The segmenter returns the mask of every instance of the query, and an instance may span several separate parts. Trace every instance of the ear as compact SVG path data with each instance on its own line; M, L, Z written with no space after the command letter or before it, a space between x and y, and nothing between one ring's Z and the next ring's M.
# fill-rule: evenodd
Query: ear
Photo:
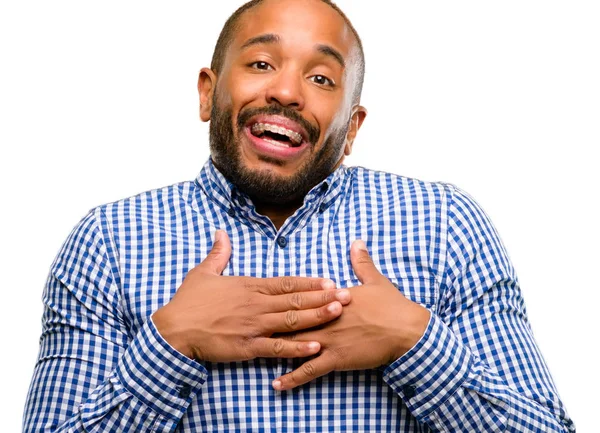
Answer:
M200 118L204 123L210 120L212 110L213 94L216 88L217 78L216 74L210 68L202 68L199 75L198 86L200 109Z
M347 156L351 154L353 143L356 136L361 126L367 115L367 111L365 107L358 105L353 107L348 131L345 145L344 154Z

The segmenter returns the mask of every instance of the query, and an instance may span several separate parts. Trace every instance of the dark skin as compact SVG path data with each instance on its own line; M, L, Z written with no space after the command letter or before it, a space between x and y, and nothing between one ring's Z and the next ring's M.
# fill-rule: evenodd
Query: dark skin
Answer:
M173 347L191 358L216 362L240 361L261 357L291 358L318 355L290 373L275 380L272 387L277 390L291 389L332 371L376 368L393 362L413 347L423 335L430 317L428 310L404 297L375 267L362 241L353 242L350 253L353 270L363 285L336 291L331 281L315 278L290 277L265 279L244 277L224 277L220 275L229 261L231 246L226 233L219 231L211 252L201 264L189 272L173 299L153 315L153 320L160 333ZM356 41L343 20L331 7L319 1L267 0L243 16L238 33L229 48L221 71L201 70L199 85L202 121L210 121L214 92L220 109L230 109L234 120L243 108L278 104L293 108L307 121L319 127L320 135L317 141L274 164L235 127L235 139L245 166L259 173L269 173L283 178L319 162L310 158L314 151L323 147L328 137L347 126L346 140L326 149L337 161L333 171L351 151L354 139L366 115L366 110L355 102L352 94L356 84ZM287 206L276 206L256 200L257 211L269 217L278 229L302 203L291 203ZM275 43L271 37L249 46L247 42L260 35L276 35ZM342 57L343 63L329 53L323 47L331 48Z
M225 277L221 275L229 260L231 249L229 238L225 232L217 231L212 250L201 264L190 271L172 300L153 315L153 321L161 334L176 350L193 359L216 362L242 361L262 357L290 358L313 355L320 350L320 343L310 340L294 341L272 336L277 333L287 333L320 325L339 317L342 311L342 305L350 301L349 291L335 289L332 281L318 278L298 278L286 277L265 279L246 277Z
M214 92L220 109L231 108L234 121L242 109L279 105L294 109L322 132L317 140L293 158L279 160L278 164L271 163L261 151L252 146L249 139L235 128L236 139L245 167L257 173L272 174L284 179L301 170L310 170L318 162L311 159L324 145L328 138L348 125L348 131L345 140L337 146L327 149L337 162L330 172L342 164L345 155L350 155L355 137L367 114L366 109L352 100L358 72L353 65L357 52L355 39L343 20L330 6L317 1L267 1L248 11L241 20L239 31L228 49L222 69L216 72L206 68L201 69L198 85L200 97L200 116L202 121L210 121ZM258 211L271 219L277 229L301 205L301 201L283 206L269 204L256 197L254 201ZM329 53L328 48L346 61L343 66L337 56Z

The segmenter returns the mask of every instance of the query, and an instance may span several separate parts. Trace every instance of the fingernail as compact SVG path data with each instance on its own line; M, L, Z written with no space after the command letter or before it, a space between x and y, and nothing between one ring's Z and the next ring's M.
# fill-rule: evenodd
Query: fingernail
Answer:
M340 289L336 291L336 295L335 296L337 300L341 302L345 302L349 300L350 298L350 293L348 290L344 289Z
M280 380L274 380L272 384L273 388L277 390L281 390L282 388L282 384Z
M309 342L307 345L308 350L312 352L315 352L319 350L320 348L320 344L317 342Z
M332 280L328 279L327 279L322 282L322 288L325 290L330 290L335 289L335 284Z
M216 230L214 236L214 241L215 243L220 241L222 234L221 230Z
M339 304L338 302L334 302L329 305L328 304L327 310L331 313L337 313L339 308Z
M368 251L365 242L362 240L356 240L355 242L356 248L360 249L358 250Z

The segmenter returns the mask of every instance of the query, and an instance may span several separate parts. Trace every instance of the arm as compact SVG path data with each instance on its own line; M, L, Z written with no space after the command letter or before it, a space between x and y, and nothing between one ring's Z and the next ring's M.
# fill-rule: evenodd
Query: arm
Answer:
M506 432L574 432L574 426L560 401L547 368L533 338L515 275L502 245L488 218L473 201L460 192L448 191L453 200L449 202L443 270L439 308L431 312L404 297L376 268L362 242L355 242L350 250L353 268L362 285L350 289L353 299L337 320L317 330L304 331L290 337L320 341L322 349L318 356L291 372L275 380L273 386L280 390L290 389L334 370L370 369L385 365L384 379L402 399L415 418L438 432L471 432L475 431Z
M192 358L221 362L250 359L257 357L291 357L312 355L321 348L309 342L290 342L270 337L273 333L315 326L333 319L341 313L342 305L350 302L349 293L336 290L321 290L332 285L331 281L314 278L280 278L266 279L219 276L229 260L230 247L227 235L223 231L206 259L189 273L172 301L147 320L137 333L132 332L127 315L123 312L120 294L121 278L115 246L111 243L111 233L100 210L88 215L75 229L59 253L51 269L43 299L45 306L40 352L25 408L24 432L146 432L170 432L175 429L207 378L207 370Z
M386 381L396 390L416 417L439 431L575 432L575 428L559 398L547 367L535 342L527 319L525 307L514 271L498 235L486 215L468 196L457 190L450 190L451 199L448 212L446 265L441 287L441 301L437 314L433 314L422 338L412 349L388 367L385 372Z
M52 266L43 298L45 307L39 355L26 404L23 429L27 432L150 431L172 431L189 406L195 391L201 387L206 378L206 371L201 365L182 355L165 343L150 319L145 323L136 335L129 335L129 329L120 309L118 270L114 253L104 240L103 231L96 211L84 218L68 238Z

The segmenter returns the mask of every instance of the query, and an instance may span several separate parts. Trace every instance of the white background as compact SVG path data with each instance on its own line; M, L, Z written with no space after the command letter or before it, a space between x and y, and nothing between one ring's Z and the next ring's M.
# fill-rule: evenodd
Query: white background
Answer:
M404 2L340 0L363 39L368 63L363 103L370 111L347 162L424 179L450 181L471 193L492 217L518 270L533 329L563 399L580 432L596 431L599 382L598 339L599 186L596 150L600 147L600 15L597 1L455 1ZM71 229L90 207L195 176L208 156L207 125L197 121L196 77L200 67L208 65L218 31L239 1L38 1L15 1L0 6L0 169L2 198L0 216L1 362L3 431L19 431L25 396L36 357L42 309L40 298L49 264Z

